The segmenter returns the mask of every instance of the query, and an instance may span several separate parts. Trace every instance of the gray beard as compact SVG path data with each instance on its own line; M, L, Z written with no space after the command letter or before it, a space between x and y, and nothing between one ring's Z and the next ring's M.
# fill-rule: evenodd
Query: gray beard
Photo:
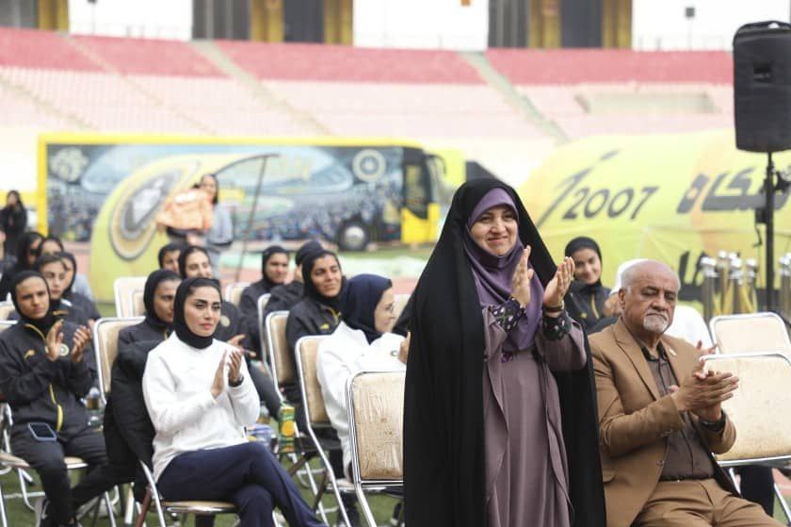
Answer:
M665 319L658 315L648 315L644 317L643 324L644 329L652 333L662 334L666 331L669 326L669 320Z

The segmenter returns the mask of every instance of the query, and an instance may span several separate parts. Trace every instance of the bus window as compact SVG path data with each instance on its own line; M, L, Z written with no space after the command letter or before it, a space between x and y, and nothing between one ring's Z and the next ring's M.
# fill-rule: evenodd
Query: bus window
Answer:
M432 188L430 176L425 163L425 156L418 150L404 148L404 206L419 219L428 219L428 211L429 205L432 201L431 188Z

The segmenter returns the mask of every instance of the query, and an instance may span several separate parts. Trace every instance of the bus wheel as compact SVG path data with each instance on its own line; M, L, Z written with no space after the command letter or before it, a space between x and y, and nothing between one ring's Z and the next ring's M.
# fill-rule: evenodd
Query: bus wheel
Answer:
M365 225L358 221L351 221L344 224L339 231L338 240L338 245L341 250L346 251L364 251L369 242L369 237L368 230Z

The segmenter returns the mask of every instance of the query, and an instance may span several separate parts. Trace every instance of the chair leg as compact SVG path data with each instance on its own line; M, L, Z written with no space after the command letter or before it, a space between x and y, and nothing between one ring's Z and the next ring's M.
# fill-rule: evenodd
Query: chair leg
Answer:
M152 496L150 490L147 490L143 501L138 511L138 515L137 519L135 523L135 527L142 527L145 523L145 519L150 507Z
M117 527L114 509L112 500L110 496L109 492L105 492L103 495L104 502L108 512L109 522L111 527Z
M0 484L0 522L2 523L2 527L9 527L6 507L5 504L5 496L3 490L1 482Z
M367 523L369 527L377 527L377 525L364 492L362 487L359 483L355 483L354 487L358 498L358 503L360 504Z
M134 498L133 487L130 483L127 487L127 495L125 508L124 513L124 526L128 527L132 526L134 517L135 507L136 504Z
M791 510L778 485L775 483L773 486L775 495L782 509L787 522L791 522Z

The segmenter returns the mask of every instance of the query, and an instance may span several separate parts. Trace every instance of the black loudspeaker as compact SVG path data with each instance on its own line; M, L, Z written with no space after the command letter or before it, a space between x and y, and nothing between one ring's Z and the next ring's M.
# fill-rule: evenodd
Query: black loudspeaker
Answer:
M791 149L791 23L769 21L747 24L738 29L733 39L734 73L734 97L736 144L738 149L755 152L775 152Z

